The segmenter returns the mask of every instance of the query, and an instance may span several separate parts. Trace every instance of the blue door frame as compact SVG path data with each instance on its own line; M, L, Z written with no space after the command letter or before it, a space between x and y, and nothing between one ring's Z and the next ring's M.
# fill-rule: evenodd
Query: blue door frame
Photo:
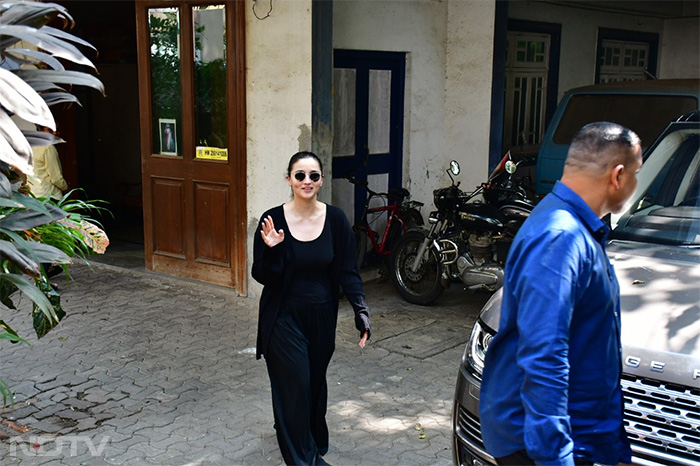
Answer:
M401 186L402 180L405 68L405 53L349 50L335 49L334 54L334 68L347 68L356 70L355 148L354 156L334 157L332 163L333 179L341 178L350 172L354 178L366 181L368 175L389 173L388 189ZM389 153L369 155L368 142L369 88L369 70L391 70L390 125ZM355 222L359 220L367 195L365 190L356 186L354 191L355 203Z

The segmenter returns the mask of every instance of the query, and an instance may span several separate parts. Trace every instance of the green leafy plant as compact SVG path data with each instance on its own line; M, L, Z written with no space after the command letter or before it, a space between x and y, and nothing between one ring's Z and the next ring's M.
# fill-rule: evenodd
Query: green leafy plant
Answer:
M85 257L91 246L86 219L78 211L93 205L82 201L69 201L66 197L59 203L35 198L28 192L23 180L32 173L32 147L59 143L64 141L48 132L20 129L33 124L57 129L49 107L61 103L78 103L77 98L69 92L74 85L88 86L104 94L104 88L100 80L86 72L65 69L64 62L95 70L93 63L82 53L78 46L94 49L90 44L63 30L74 25L74 21L65 8L57 4L26 1L4 0L0 3L0 302L8 309L15 309L14 297L18 291L33 301L32 320L39 339L57 325L66 312L61 308L59 294L49 283L44 264L68 265L74 256ZM28 343L4 321L0 319L0 340ZM8 386L0 379L0 390L5 405L10 397ZM48 24L61 23L64 29L58 29Z

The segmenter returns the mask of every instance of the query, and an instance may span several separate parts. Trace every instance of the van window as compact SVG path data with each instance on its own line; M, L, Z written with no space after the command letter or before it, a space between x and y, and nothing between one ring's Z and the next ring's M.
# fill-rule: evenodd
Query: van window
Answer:
M567 105L553 138L555 144L569 145L576 132L586 124L597 121L606 121L616 123L633 130L641 139L643 147L648 147L668 125L670 121L674 121L681 115L698 110L698 100L692 96L648 95L620 94L616 95L606 94L573 95Z

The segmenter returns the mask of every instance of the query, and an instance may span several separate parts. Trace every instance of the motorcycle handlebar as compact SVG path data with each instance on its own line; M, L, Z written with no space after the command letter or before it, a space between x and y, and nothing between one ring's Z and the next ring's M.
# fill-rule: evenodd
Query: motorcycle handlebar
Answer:
M478 187L473 191L471 192L465 192L460 190L458 197L464 199L468 200L476 196L482 192L484 188L483 185Z

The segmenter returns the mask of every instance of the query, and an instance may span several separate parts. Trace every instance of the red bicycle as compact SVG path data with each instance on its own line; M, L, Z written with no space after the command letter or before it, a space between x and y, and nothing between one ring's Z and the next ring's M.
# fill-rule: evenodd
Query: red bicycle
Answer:
M370 189L367 182L345 175L344 179L366 190L368 194L360 221L353 226L356 241L358 268L370 262L370 258L382 261L390 256L393 248L404 233L414 227L423 225L423 218L420 212L423 203L416 201L411 201L409 191L404 188L399 187L391 189L388 193L379 193Z

